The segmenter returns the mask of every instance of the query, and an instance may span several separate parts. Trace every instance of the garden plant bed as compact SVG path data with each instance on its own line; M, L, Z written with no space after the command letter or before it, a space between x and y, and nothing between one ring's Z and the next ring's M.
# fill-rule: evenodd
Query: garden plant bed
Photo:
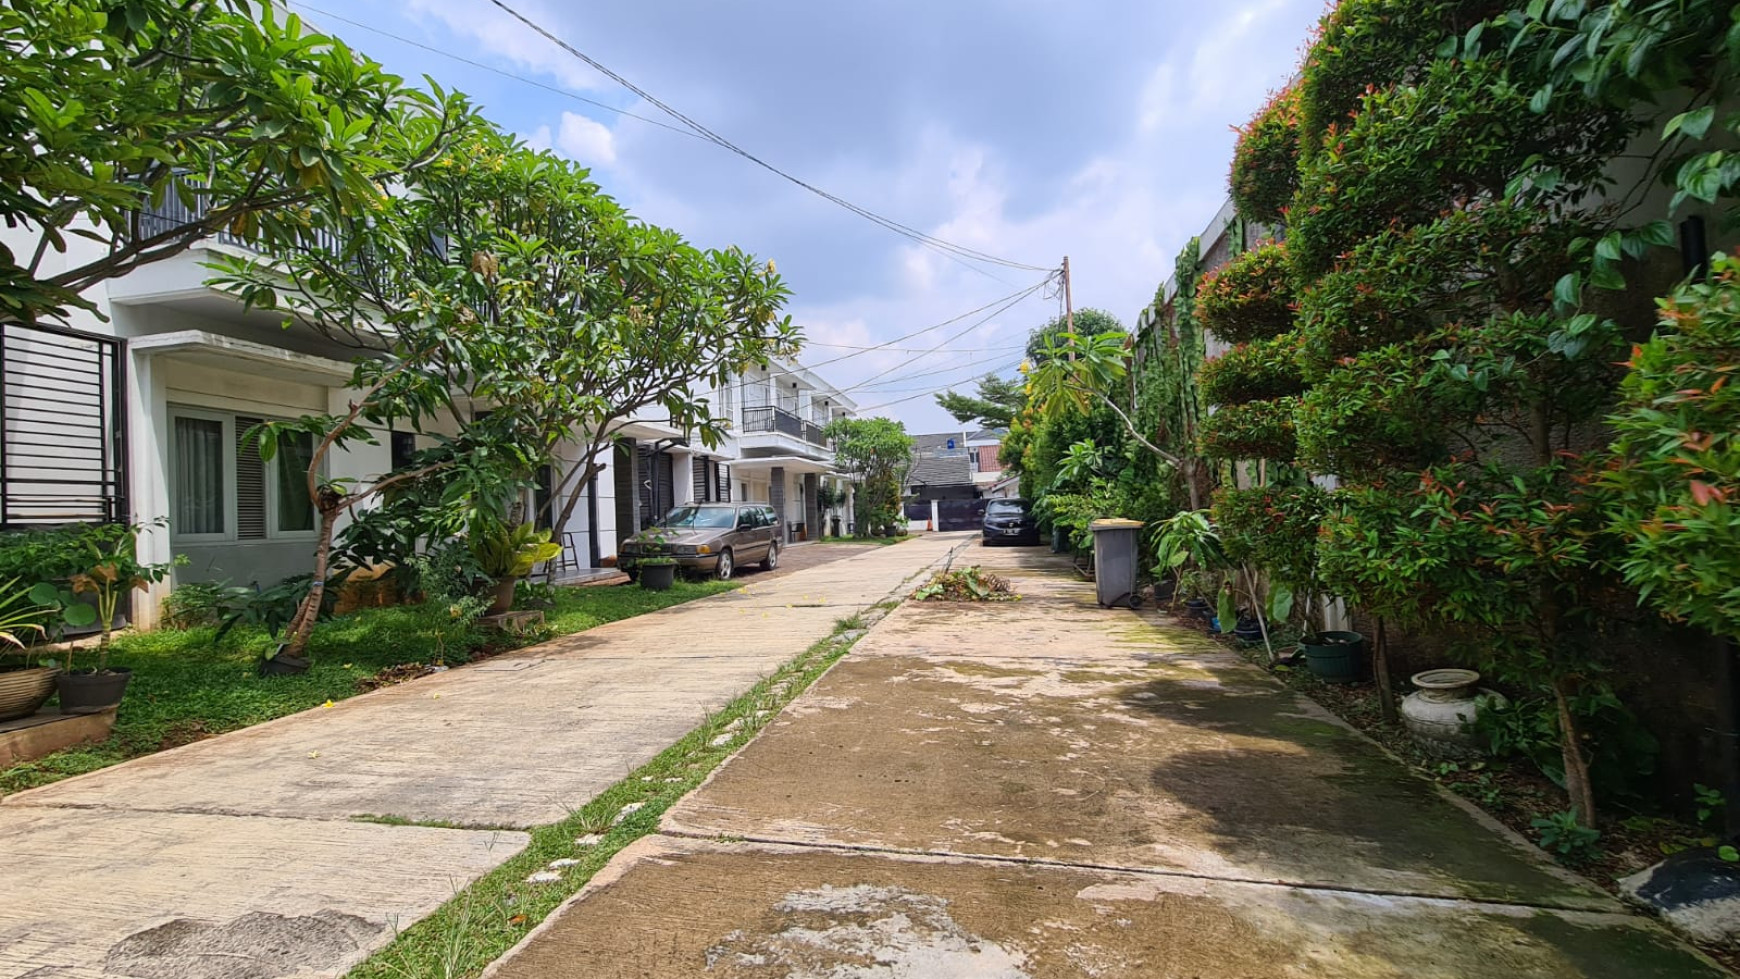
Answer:
M522 638L477 632L465 648L439 655L426 631L426 612L419 606L362 609L317 625L310 649L314 663L305 675L264 679L256 673L257 654L269 643L263 632L238 628L219 643L212 628L134 633L116 637L111 663L134 670L133 684L119 711L113 735L103 742L66 749L40 759L0 769L0 795L14 793L347 698L372 688L413 678L401 675L408 666L419 672L439 660L455 665L525 646L548 636L571 635L600 625L730 590L736 582L680 582L669 592L653 593L631 586L558 588L556 606L546 611L547 631Z
M1222 634L1211 637L1234 648L1252 662L1267 669L1290 688L1311 698L1424 776L1445 786L1528 840L1535 841L1540 835L1532 820L1549 817L1567 808L1564 791L1525 760L1485 759L1470 761L1446 761L1426 755L1399 723L1384 721L1375 684L1368 680L1352 684L1329 684L1313 676L1304 666L1280 665L1270 668L1262 644L1244 644ZM1594 854L1584 859L1567 859L1549 850L1554 859L1617 896L1619 880L1659 862L1668 853L1712 842L1709 834L1692 825L1658 814L1626 812L1610 804L1604 815ZM1740 972L1740 951L1700 944L1701 950ZM1206 633L1207 623L1189 616L1176 616L1177 623ZM1398 699L1409 691L1398 687Z

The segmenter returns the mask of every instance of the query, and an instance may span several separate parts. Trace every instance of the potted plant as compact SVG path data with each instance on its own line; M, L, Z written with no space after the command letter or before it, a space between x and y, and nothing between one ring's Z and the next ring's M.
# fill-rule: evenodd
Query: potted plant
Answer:
M511 526L493 519L473 522L467 535L467 543L481 571L493 580L492 603L485 612L492 615L505 613L512 608L516 584L520 578L530 574L536 565L553 558L560 553L560 546L552 542L549 533L527 522Z
M312 575L303 574L288 578L268 589L257 586L222 587L214 601L219 609L219 626L214 638L220 640L236 627L244 625L262 629L274 640L289 626L312 585ZM262 656L258 671L264 676L301 674L309 669L311 662L308 658L287 655L284 650L285 644L277 643L271 652ZM334 588L324 594L317 618L324 619L331 615L340 589ZM334 580L342 580L342 574Z
M122 596L133 590L143 590L167 577L173 567L186 559L160 564L139 564L134 543L140 526L121 526L88 537L81 542L83 570L71 576L68 589L47 581L37 584L29 592L30 600L45 608L58 611L64 625L79 628L95 624L101 631L94 668L75 669L76 646L67 646L61 673L55 678L62 714L96 714L119 705L132 673L127 668L109 668L108 661L115 621Z
M19 587L19 580L15 578L0 587L0 644L24 655L24 662L18 666L0 666L0 722L34 714L55 693L55 679L60 671L55 666L32 665L26 643L19 637L20 633L34 632L41 636L45 631L41 623L45 611L31 600L27 591Z
M644 532L642 538L647 556L637 560L635 568L638 574L638 582L642 588L655 591L669 590L674 584L677 565L676 560L670 556L668 543L670 534L664 527L654 527Z
M1154 540L1155 558L1154 575L1161 581L1174 580L1173 599L1184 597L1189 616L1210 619L1215 615L1216 603L1213 597L1221 593L1224 574L1228 564L1221 541L1205 510L1186 510L1160 522Z

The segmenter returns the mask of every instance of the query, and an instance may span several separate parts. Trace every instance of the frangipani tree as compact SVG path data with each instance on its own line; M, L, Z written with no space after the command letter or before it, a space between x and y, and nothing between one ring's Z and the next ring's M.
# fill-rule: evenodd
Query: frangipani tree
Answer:
M436 477L445 482L442 501L457 508L450 526L503 517L507 500L546 463L564 466L557 488L567 496L557 522L565 521L612 440L637 416L649 414L709 441L719 432L708 400L695 390L794 348L798 331L777 313L787 294L773 267L735 250L701 252L671 232L637 223L571 162L526 147L486 123L474 120L439 161L418 171L363 221L337 220L336 248L312 247L227 263L218 281L252 305L281 309L303 326L360 350L353 384L361 393L344 416L315 416L263 426L260 446L269 455L285 434L302 433L314 440L307 485L319 517L314 586L290 634L287 654L304 651L328 571L332 535L338 516L407 481ZM443 416L450 431L439 452L426 453L410 468L348 485L318 477L324 457L350 443L374 441L371 429L399 420L420 430ZM556 457L565 442L581 446L569 460Z
M81 294L94 284L179 253L204 236L226 231L260 243L295 243L315 235L324 214L362 214L379 203L385 183L402 178L439 152L450 130L465 117L465 102L438 89L414 90L334 37L320 35L273 3L238 0L132 0L125 4L92 0L0 6L0 220L35 237L27 253L0 246L0 315L25 321L63 317L70 307L91 307ZM167 202L178 204L179 219L151 220L146 212ZM73 237L99 246L68 250Z

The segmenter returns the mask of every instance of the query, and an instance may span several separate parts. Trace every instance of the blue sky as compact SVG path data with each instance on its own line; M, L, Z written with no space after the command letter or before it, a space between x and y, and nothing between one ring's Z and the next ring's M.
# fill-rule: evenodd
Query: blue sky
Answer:
M564 4L550 0L507 0L512 6L663 101L789 173L927 234L1026 264L1050 267L1070 255L1076 305L1105 307L1131 326L1189 237L1201 230L1223 200L1233 132L1292 71L1323 0L1229 0L1221 3L1001 0L890 0L852 5L794 0ZM483 0L313 0L290 8L409 78L426 74L471 95L496 123L589 166L605 189L643 219L674 228L705 248L735 244L775 262L795 292L790 310L811 340L803 358L865 406L905 421L913 432L953 428L927 391L1014 364L1028 331L1058 311L1058 300L1034 296L979 325L983 313L871 353L855 351L928 327L1035 284L1042 274L996 267L969 268L867 222L710 144L568 97L563 92L655 119L661 113ZM541 89L378 35L346 19L535 80L560 91Z

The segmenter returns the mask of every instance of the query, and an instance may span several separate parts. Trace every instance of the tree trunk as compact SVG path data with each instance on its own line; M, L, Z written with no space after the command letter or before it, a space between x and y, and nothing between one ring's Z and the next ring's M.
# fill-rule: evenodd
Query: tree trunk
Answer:
M1552 684L1556 704L1562 743L1562 755L1565 772L1565 787L1574 813L1579 823L1593 829L1596 824L1596 812L1587 759L1581 747L1580 732L1570 705L1571 684L1563 678L1555 678Z
M1399 711L1392 683L1388 658L1385 623L1380 616L1376 621L1373 648L1373 664L1382 717L1386 722L1395 723L1399 717Z
M302 601L286 635L287 643L284 652L287 656L304 657L324 596L324 590L329 567L330 553L339 507L327 507L324 500L319 512L320 524L313 577L309 592Z

